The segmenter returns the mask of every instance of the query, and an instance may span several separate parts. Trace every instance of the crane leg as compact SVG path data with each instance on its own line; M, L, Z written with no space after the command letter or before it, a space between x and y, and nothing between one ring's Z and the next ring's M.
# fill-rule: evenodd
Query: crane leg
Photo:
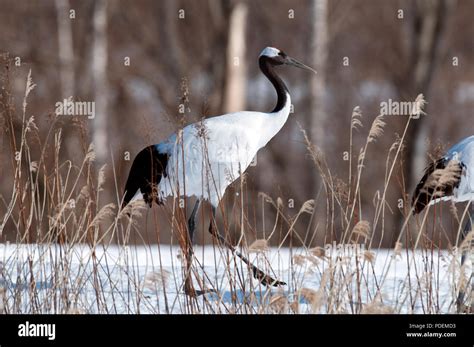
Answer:
M194 239L196 224L197 216L197 212L199 209L201 202L198 198L195 204L190 217L188 220L188 228L189 238L191 246L190 248L192 253L192 247L194 244Z
M265 286L276 286L286 285L286 283L275 279L265 273L254 265L241 253L233 246L218 232L216 222L215 223L216 208L213 206L211 206L211 219L209 227L209 231L217 240L228 248L246 264L252 269L253 276L258 280Z
M193 259L194 232L196 229L196 218L198 209L201 202L199 198L194 205L194 207L188 220L188 235L189 237L186 243L186 277L184 283L184 292L188 295L194 297L204 294L204 292L199 290L194 289L192 284L191 273L191 267Z
M469 301L472 296L472 291L474 290L473 275L472 270L465 288L460 288L460 289L456 303L458 312L472 312L474 308L473 303L471 302L466 302L466 290L468 295L468 301ZM472 231L472 223L474 219L474 208L471 204L471 212L468 220L463 230L461 237L461 243L464 241L468 234L468 233ZM472 247L468 247L462 250L461 261L461 268L463 272L463 266L469 255L472 259ZM474 267L474 264L470 265Z
M214 292L214 290L197 290L192 286L191 277L191 270L193 251L194 239L196 224L197 216L197 212L199 209L201 201L197 199L192 211L190 218L188 220L188 231L189 239L187 243L186 262L186 277L184 286L185 292L188 295L194 297L205 294L210 292Z

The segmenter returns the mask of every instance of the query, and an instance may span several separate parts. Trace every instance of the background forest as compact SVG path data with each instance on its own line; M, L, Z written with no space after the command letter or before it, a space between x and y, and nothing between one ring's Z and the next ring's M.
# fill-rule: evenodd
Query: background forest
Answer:
M277 201L284 215L295 216L306 200L315 199L313 214L300 217L294 230L306 237L307 246L323 244L339 238L344 230L338 223L339 213L332 214L333 224L328 228L327 217L332 195L344 196L354 183L359 152L374 119L380 114L382 101L414 101L420 93L426 101L425 115L411 121L396 161L395 171L385 197L384 220L372 234L374 243L387 247L394 246L404 220L409 215L411 194L429 160L473 131L471 110L474 103L474 27L472 23L473 1L420 0L416 1L325 0L277 1L200 0L124 1L84 1L66 0L28 1L0 0L1 99L0 104L0 220L4 222L0 242L19 240L32 224L5 217L9 210L15 176L15 141L22 137L22 111L28 73L36 85L27 98L26 120L33 116L37 130L28 134L31 138L29 149L33 161L40 157L55 133L61 128L59 162L68 162L79 168L92 142L95 146L95 159L92 176L96 177L103 164L100 199L94 209L119 200L133 157L145 146L159 142L184 125L205 117L245 109L269 112L273 107L276 97L271 85L259 71L257 57L265 46L275 46L317 70L317 76L293 68L281 72L291 92L294 110L283 130L258 155L256 164L249 169L241 202L255 239L274 225L276 213L259 191ZM390 149L404 131L409 116L386 115L383 132L366 153L360 193L354 203L357 207L352 222L375 219L375 201L383 189ZM149 212L137 221L140 237L135 232L130 235L132 241L170 242L168 210L155 207L160 223L160 237L149 223L154 219ZM440 227L430 240L444 247L455 242L458 222L447 204L436 208L441 212L427 219ZM75 101L95 102L95 117L55 115L55 104L71 97ZM308 150L302 129L306 131L309 141L320 150L333 183L340 191L330 193ZM225 204L230 212L241 186L239 182L228 192ZM353 126L353 110L360 107L362 126ZM200 244L210 242L211 237L201 232L197 239ZM45 154L45 166L55 165L54 155ZM23 208L19 200L11 208L19 211ZM55 212L53 207L45 212L50 218ZM82 183L73 188L79 193ZM117 235L107 235L113 242Z

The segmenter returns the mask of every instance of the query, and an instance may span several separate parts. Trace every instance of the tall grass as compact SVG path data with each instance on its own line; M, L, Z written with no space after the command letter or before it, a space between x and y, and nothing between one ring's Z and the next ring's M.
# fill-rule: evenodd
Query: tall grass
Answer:
M227 237L236 227L239 237L236 244L258 267L286 282L288 286L270 290L253 280L250 269L216 241L211 246L195 248L190 274L186 270L186 252L188 248L186 205L182 206L179 197L168 200L164 207L168 220L159 219L156 208L150 210L142 203L135 201L120 211L122 189L118 185L113 161L111 177L107 177L106 169L95 162L94 149L87 136L83 135L82 158L77 165L72 159L61 160L65 140L58 116L53 115L49 132L43 137L28 109L27 99L36 87L29 72L21 110L17 115L10 92L8 73L4 77L1 102L4 130L10 151L12 179L10 196L1 196L1 215L0 236L4 241L7 233L16 237L13 241L0 244L0 312L9 313L268 313L427 313L454 312L459 289L467 283L456 246L443 250L430 241L428 228L436 228L436 218L430 226L431 206L419 220L412 217L409 202L405 201L405 221L392 250L382 250L374 241L375 235L384 235L386 214L391 212L386 197L403 154L403 146L411 118L407 122L404 133L396 139L387 154L384 183L374 198L373 205L363 205L361 197L363 172L367 165L381 165L368 160L377 139L384 134L385 120L380 115L372 122L362 148L354 148L355 131L362 132L364 123L361 108L355 107L350 120L350 157L347 180L336 178L327 163L323 152L312 144L302 129L302 134L315 170L322 182L323 192L317 199L304 202L296 214L289 215L284 212L282 200L272 192L260 193L253 203L255 211L250 211L244 201L248 196L246 174L233 188L239 194L226 199L220 209L222 216L218 229ZM130 243L132 234L142 238L143 218L146 213L151 213L157 244L144 239L141 245ZM274 225L265 225L261 231L250 221L261 203L261 210L274 213ZM325 240L337 242L341 249L336 251L323 246L309 247L316 233L324 233ZM192 298L184 294L185 282L200 290L212 289L214 293ZM113 180L115 185L114 201L101 202L106 180ZM164 222L171 227L171 245L159 243ZM460 215L452 208L459 235L467 209ZM367 209L375 209L373 221L362 219ZM201 210L202 229L208 209ZM421 95L415 101L422 106L424 101ZM296 230L306 222L306 231ZM461 247L471 247L467 240Z

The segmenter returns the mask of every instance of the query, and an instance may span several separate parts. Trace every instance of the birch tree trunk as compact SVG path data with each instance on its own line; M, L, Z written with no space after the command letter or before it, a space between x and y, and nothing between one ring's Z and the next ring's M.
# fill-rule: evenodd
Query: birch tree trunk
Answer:
M324 151L327 140L327 131L326 126L327 116L325 104L326 82L327 59L328 53L328 0L312 0L310 6L310 10L311 30L312 34L310 49L312 63L318 74L311 74L310 87L310 107L308 127L308 131L312 143ZM310 175L310 177L306 178L309 182L312 198L318 196L321 181L317 175ZM313 218L316 222L324 219L327 212L323 209L317 209ZM325 235L318 233L314 239L315 242L320 243L324 241ZM310 163L311 167L310 172L314 171L314 164Z
M69 17L69 8L70 10L69 0L56 0L55 2L57 17L58 37L59 70L62 98L68 98L74 95L75 89L74 53L73 44L73 40L71 24L71 20Z
M74 98L75 92L75 76L74 53L72 26L71 19L69 15L70 5L69 0L55 0L57 24L59 72L60 88L60 101L72 97ZM64 144L69 158L76 158L76 154L79 148L80 148L77 137L75 137L72 127L65 127L64 130L68 140Z
M327 59L328 53L328 0L312 0L310 9L311 13L310 17L312 22L312 37L310 49L311 53L311 58L317 72L317 75L312 74L310 84L311 97L310 108L310 123L311 139L313 143L319 147L323 148L326 137L326 121L327 117L325 103Z
M106 161L109 145L107 127L108 94L107 67L108 52L107 45L107 0L97 0L95 3L93 18L93 36L92 59L92 67L94 99L95 103L95 117L93 121L93 139L97 161L100 164Z
M245 57L246 51L245 38L247 18L247 5L243 2L237 2L231 10L228 34L228 41L226 55L226 76L223 107L225 113L240 111L244 109L246 104L246 64Z

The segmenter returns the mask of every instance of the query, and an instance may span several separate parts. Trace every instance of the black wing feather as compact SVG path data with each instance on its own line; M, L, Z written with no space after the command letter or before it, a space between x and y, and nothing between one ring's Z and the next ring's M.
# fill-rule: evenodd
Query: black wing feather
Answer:
M155 146L148 146L138 153L133 162L125 187L125 196L122 204L122 208L126 206L136 194L139 189L146 203L151 207L154 200L157 204L161 204L158 194L158 184L160 183L162 176L166 176L166 168L169 155L158 151Z
M455 188L459 187L459 179L456 183L439 188L425 186L431 175L436 170L445 169L449 161L447 158L441 158L436 161L432 162L425 170L424 175L416 187L412 199L413 214L419 214L432 200L436 189L436 198L452 196ZM459 163L459 168L462 172L462 163Z

